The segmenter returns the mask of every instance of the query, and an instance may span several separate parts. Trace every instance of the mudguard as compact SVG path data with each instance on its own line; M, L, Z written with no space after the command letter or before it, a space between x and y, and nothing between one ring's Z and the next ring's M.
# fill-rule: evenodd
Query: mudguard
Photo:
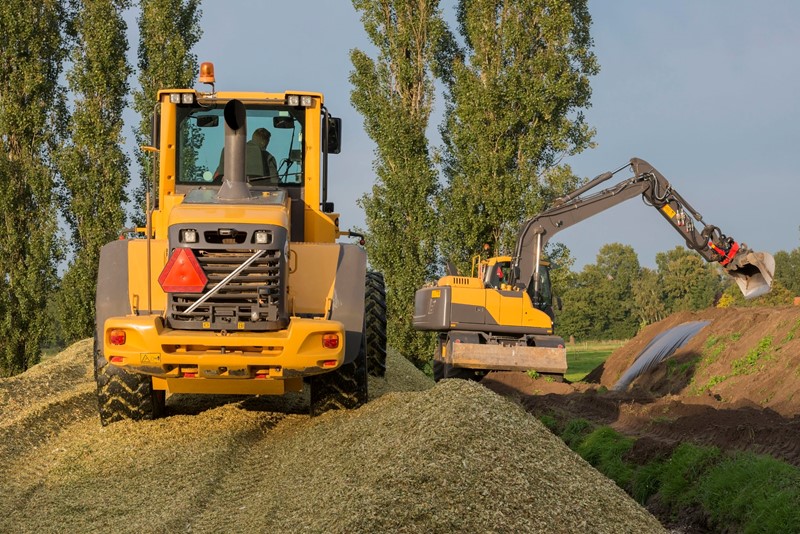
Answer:
M345 363L353 362L358 355L361 346L364 327L364 314L366 267L366 252L359 246L352 244L340 244L339 254L334 285L331 319L343 323L345 328Z

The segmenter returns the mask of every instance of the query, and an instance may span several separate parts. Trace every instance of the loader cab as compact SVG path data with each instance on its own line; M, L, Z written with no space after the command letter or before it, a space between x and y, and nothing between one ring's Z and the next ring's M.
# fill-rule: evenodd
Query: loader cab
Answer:
M190 89L164 89L159 92L159 103L155 110L152 147L144 147L158 154L158 174L154 181L158 191L150 205L156 209L153 215L153 236L166 236L170 211L191 193L201 189L203 199L220 191L224 178L225 106L234 99L244 104L246 120L245 176L248 190L256 196L269 195L271 191L283 191L290 198L291 240L297 242L334 242L339 236L339 217L327 196L328 154L339 154L341 146L341 120L330 116L321 93L309 92L266 93L260 92L217 92L205 93ZM254 133L264 132L269 140L264 150L255 144Z
M305 126L305 115L302 109L289 108L285 106L249 105L247 109L247 137L245 174L252 188L274 186L297 188L304 186L304 166L303 141ZM176 175L177 192L199 187L219 187L222 183L224 164L224 146L225 132L222 105L210 106L179 106L178 111ZM263 138L267 143L265 147L260 143Z

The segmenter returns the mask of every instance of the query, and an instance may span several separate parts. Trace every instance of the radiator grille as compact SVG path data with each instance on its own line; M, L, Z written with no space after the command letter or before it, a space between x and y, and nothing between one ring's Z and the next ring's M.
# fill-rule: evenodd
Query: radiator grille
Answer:
M189 313L185 311L196 303L203 295L212 290L256 252L251 249L194 249L194 254L209 280L203 293L171 293L169 297L171 322L174 327L192 329L222 329L271 330L284 327L288 322L285 311L285 283L283 273L285 260L279 250L268 250L250 265L231 279L219 290Z

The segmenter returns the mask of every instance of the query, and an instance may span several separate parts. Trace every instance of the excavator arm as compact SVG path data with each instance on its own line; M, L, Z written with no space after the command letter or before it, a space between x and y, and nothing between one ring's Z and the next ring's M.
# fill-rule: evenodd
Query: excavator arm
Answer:
M748 248L722 233L718 227L704 223L700 214L676 191L659 171L642 159L632 158L630 163L612 172L603 173L574 191L556 200L551 207L523 223L518 236L514 258L513 285L519 289L526 289L529 283L534 283L534 293L539 294L539 268L542 252L547 242L557 233L636 196L641 196L647 204L653 206L684 239L687 247L697 252L708 262L718 262L723 268L738 284L745 298L754 298L770 291L774 274L774 258L769 254L752 252ZM590 190L613 177L616 173L629 168L633 171L634 176L606 189L584 196Z

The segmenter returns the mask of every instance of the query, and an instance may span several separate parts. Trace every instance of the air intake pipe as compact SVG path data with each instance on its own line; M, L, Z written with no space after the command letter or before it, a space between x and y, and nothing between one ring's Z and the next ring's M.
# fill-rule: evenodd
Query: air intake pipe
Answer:
M245 176L246 144L247 140L246 109L243 103L234 98L225 105L223 114L225 123L223 182L218 193L218 200L229 201L246 200L250 199L250 189Z

